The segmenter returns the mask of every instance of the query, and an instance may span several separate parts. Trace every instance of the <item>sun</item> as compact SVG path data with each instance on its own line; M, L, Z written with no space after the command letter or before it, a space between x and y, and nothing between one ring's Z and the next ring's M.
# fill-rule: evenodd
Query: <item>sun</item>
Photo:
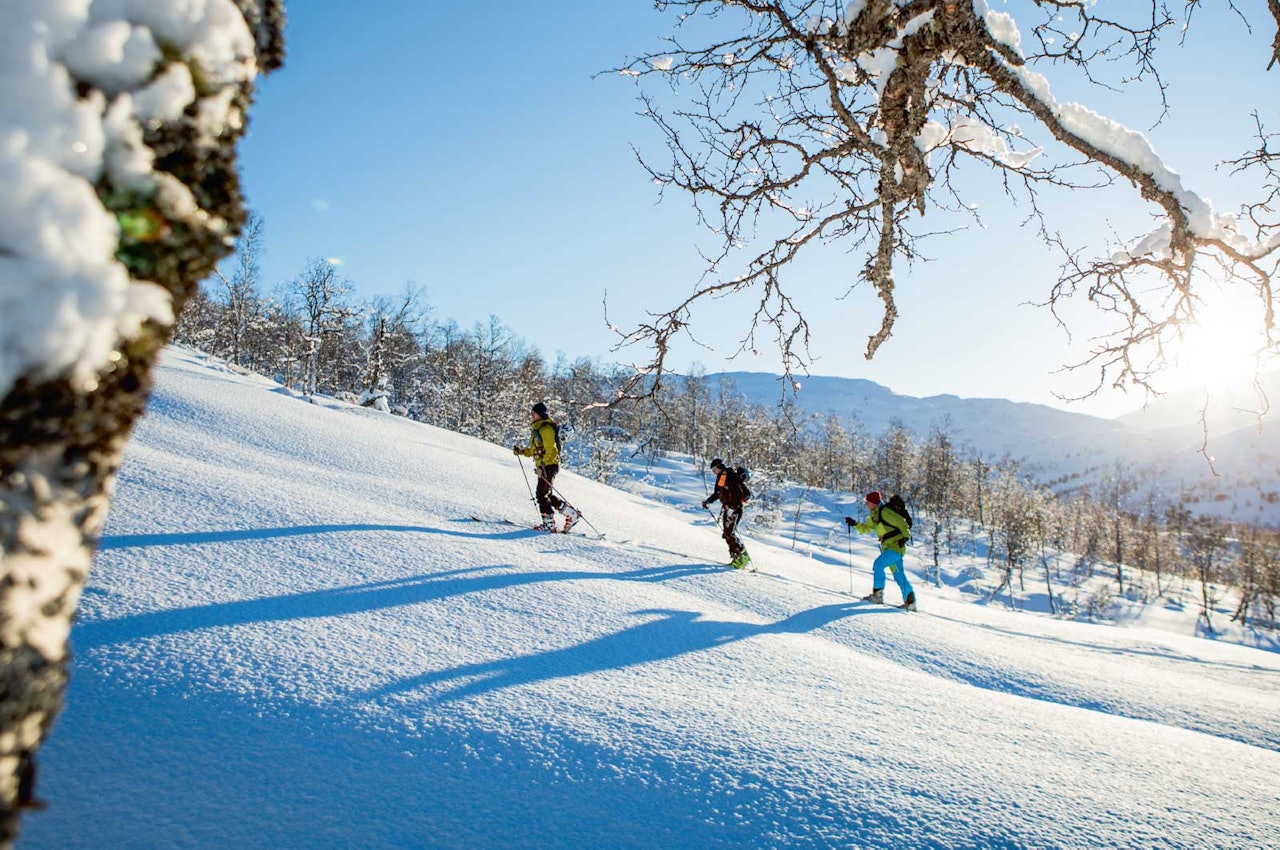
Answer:
M1174 341L1162 382L1171 391L1202 391L1209 395L1216 395L1229 388L1249 383L1269 360L1258 314L1259 306L1255 301L1244 301L1216 291L1198 307L1195 323L1182 326Z

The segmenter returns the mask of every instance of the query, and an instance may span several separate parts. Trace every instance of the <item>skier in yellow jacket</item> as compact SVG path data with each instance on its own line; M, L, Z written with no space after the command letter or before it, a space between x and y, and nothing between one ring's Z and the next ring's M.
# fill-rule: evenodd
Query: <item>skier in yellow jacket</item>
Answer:
M538 529L551 532L556 532L554 512L559 510L565 517L562 532L567 532L582 515L553 491L553 481L559 470L559 426L550 417L545 403L539 402L533 405L530 412L531 432L528 447L513 446L513 454L534 458L538 481L536 495L542 521Z
M865 499L869 514L866 520L858 522L852 517L845 517L846 525L862 533L874 533L879 537L881 550L880 554L873 563L873 591L862 600L882 604L886 568L893 573L904 601L900 607L910 611L917 611L915 595L904 568L905 547L910 535L911 524L904 506L896 496L887 504L882 504L881 492L873 490L867 494Z

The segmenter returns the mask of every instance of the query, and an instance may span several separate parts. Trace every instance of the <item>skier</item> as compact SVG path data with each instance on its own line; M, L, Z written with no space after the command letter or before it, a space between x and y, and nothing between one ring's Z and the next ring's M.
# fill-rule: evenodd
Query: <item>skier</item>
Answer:
M867 519L859 523L853 517L845 516L845 522L849 527L863 533L872 532L879 536L881 552L873 564L873 590L863 600L882 604L886 567L894 576L904 601L900 607L909 611L917 611L915 594L907 576L904 565L905 545L910 536L911 524L901 497L895 496L883 505L880 491L872 490L865 499L869 512Z
M536 402L530 410L531 436L527 447L513 446L513 454L534 458L538 482L536 490L536 499L542 518L538 530L556 532L554 511L559 511L565 516L562 532L568 532L582 515L553 491L553 481L559 470L559 426L550 417L545 402Z
M716 486L710 496L701 503L704 508L708 508L711 502L719 500L721 504L720 524L722 529L722 536L727 543L731 560L729 565L736 569L743 569L751 560L748 552L736 533L736 529L743 515L743 507L746 500L746 490L737 472L726 467L722 459L716 458L711 461L710 468L717 476Z

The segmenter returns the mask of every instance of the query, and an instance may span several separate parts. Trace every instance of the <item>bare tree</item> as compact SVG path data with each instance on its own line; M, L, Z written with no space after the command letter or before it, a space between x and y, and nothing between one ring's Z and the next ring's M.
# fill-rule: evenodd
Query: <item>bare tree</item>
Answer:
M485 439L499 440L512 428L527 422L527 408L531 401L540 399L541 378L539 373L539 385L527 385L520 377L529 378L529 371L541 373L541 361L537 360L537 367L520 374L528 346L494 315L490 315L487 325L476 322L468 339L474 356L467 422L461 430Z
M873 445L876 468L876 479L887 494L901 493L905 498L915 500L918 459L913 436L901 420L893 419Z
M1230 619L1246 627L1250 624L1250 608L1258 601L1261 594L1260 584L1266 559L1265 544L1262 532L1255 528L1239 527L1239 540L1238 573L1236 581L1240 591L1240 601Z
M643 108L665 138L673 159L668 166L641 161L659 185L689 194L700 219L721 240L700 283L684 301L623 336L620 345L638 343L651 348L652 360L638 369L634 390L655 386L674 337L690 329L694 305L710 296L754 291L760 299L742 346L752 350L762 329L774 335L787 371L808 366L809 327L788 288L784 273L799 255L836 244L862 258L850 269L848 284L869 283L882 303L882 322L865 347L868 360L892 334L898 314L895 292L899 268L919 257L925 213L946 217L931 229L950 229L978 215L962 203L956 180L962 166L984 168L1012 200L1024 205L1045 241L1063 248L1062 276L1047 296L1051 310L1078 291L1116 320L1117 332L1098 339L1085 363L1097 368L1098 382L1145 387L1181 328L1194 317L1207 266L1230 285L1250 289L1261 302L1260 323L1270 347L1277 347L1271 291L1280 252L1280 220L1276 216L1277 159L1259 122L1259 149L1230 163L1258 174L1263 196L1237 216L1219 214L1158 157L1144 137L1082 105L1055 100L1049 75L1073 74L1104 88L1145 81L1159 109L1167 109L1159 53L1176 34L1175 19L1163 1L1094 4L1070 0L1019 0L991 10L985 0L663 0L656 7L678 13L679 23L665 50L641 56L619 70L643 82L656 78L669 84L676 102L665 109L654 85L641 88ZM1043 192L1130 184L1157 218L1151 233L1087 251L1070 247L1049 227L1040 201ZM1258 56L1259 66L1273 64L1280 53L1280 33L1269 55ZM1280 26L1280 3L1268 0L1269 24ZM1185 16L1200 9L1200 0L1186 0ZM1243 15L1235 3L1213 13Z
M226 339L229 359L238 366L243 366L242 351L245 338L262 305L258 293L261 273L260 262L264 247L264 226L262 217L249 211L236 243L229 275L215 266L214 277L222 287L224 300L221 316L221 327Z
M988 481L993 467L976 451L966 465L971 472L971 478L974 490L974 497L978 524L984 528L988 528L988 520L985 508L985 498L988 491Z
M366 310L367 324L367 336L365 344L364 404L375 404L374 399L385 395L389 404L404 405L406 400L407 380L413 365L421 360L422 352L417 331L426 317L422 288L409 283L399 298L394 301L384 296L373 299Z
M929 515L931 523L929 535L933 564L933 580L936 585L941 586L940 552L944 528L948 529L948 539L952 520L961 510L959 487L961 475L960 462L954 448L950 433L952 426L949 420L935 428L920 449L921 485L915 496L916 503Z
M1200 586L1201 596L1201 615L1206 633L1216 634L1212 616L1220 599L1216 582L1220 581L1224 567L1222 561L1228 548L1227 531L1223 524L1211 518L1201 518L1194 523L1186 539L1188 554Z
M337 331L343 323L358 313L358 309L344 300L350 288L348 281L340 279L333 263L323 258L311 258L303 273L290 284L290 294L297 298L302 313L307 350L302 392L309 397L316 393L322 369L321 359L326 335Z
M25 145L0 153L0 204L10 225L0 228L0 574L0 671L0 845L13 845L22 808L38 804L33 794L34 758L64 700L71 620L100 534L125 441L149 394L151 369L176 316L201 280L208 276L245 220L235 167L235 145L243 130L256 74L279 66L283 58L282 0L240 0L235 4L111 4L116 20L93 20L74 4L7 3L0 6L0 30L6 34L6 75L30 97L0 102L0 125L25 131ZM107 59L100 38L109 24L130 35L129 61ZM184 22L156 35L151 28L181 14ZM55 319L75 313L81 324L69 328Z
M992 545L989 554L989 560L1001 555L999 584L990 592L989 599L994 599L1003 590L1008 592L1010 607L1017 607L1013 581L1016 573L1019 580L1018 592L1025 589L1022 583L1024 567L1033 554L1037 525L1037 498L1020 479L1020 469L1016 462L1007 461L998 469L993 485L995 504L991 506L990 515Z
M1136 489L1136 482L1133 473L1124 463L1117 462L1112 473L1100 484L1101 493L1100 506L1105 512L1103 517L1111 532L1114 546L1113 555L1117 585L1117 594L1123 595L1126 589L1123 570L1126 553L1125 543L1126 533L1130 524L1129 497Z

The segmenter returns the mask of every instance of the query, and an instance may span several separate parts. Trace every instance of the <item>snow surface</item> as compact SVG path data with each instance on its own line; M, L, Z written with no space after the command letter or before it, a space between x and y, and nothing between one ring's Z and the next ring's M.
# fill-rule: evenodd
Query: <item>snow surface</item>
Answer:
M534 519L526 483L510 450L356 406L307 403L264 379L223 372L187 351L168 350L158 371L157 392L129 447L105 537L71 640L77 655L67 709L41 753L39 793L51 807L25 817L22 846L33 848L172 847L1259 847L1280 845L1280 654L1150 629L1086 625L974 605L914 574L921 614L854 602L848 591L866 592L874 540L834 533L790 551L784 536L748 538L759 574L730 571L692 466L671 463L642 482L652 499L564 473L557 483L607 538L539 533L469 517Z

